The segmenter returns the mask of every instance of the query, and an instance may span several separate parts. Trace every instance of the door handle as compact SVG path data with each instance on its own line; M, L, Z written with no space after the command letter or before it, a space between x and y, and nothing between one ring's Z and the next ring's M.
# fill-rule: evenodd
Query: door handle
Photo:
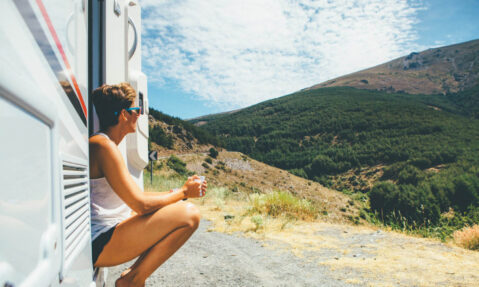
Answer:
M128 19L128 24L132 26L134 34L134 40L133 45L130 49L128 53L129 58L127 59L131 59L135 52L137 48L138 41L138 37L136 27L134 23L130 17ZM128 31L127 32L128 34Z

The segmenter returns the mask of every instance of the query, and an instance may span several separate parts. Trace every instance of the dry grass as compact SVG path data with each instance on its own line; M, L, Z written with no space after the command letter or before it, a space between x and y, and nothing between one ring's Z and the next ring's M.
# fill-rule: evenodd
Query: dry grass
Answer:
M467 249L474 250L479 250L479 225L475 224L477 225L475 225L471 227L465 227L461 230L454 232L453 236L455 241L457 245L461 246Z
M478 265L479 254L459 248L439 244L431 240L408 237L400 234L388 233L386 237L378 240L373 244L366 244L364 249L370 249L370 256L341 256L337 260L331 259L320 263L338 271L350 268L360 271L356 278L365 282L380 281L391 286L474 286L477 279L476 272Z
M256 213L261 214L266 214L273 217L277 217L281 216L286 217L305 220L312 220L316 219L320 210L319 206L305 199L301 199L288 192L278 191L265 194L253 194L249 195L249 202L248 213L252 214Z
M145 191L151 192L162 191L168 191L168 190L180 187L184 184L184 178L177 176L171 172L164 173L161 175L155 174L153 178L153 182L150 184L150 174L145 171L144 178L144 187Z
M262 233L267 231L282 230L290 223L300 220L312 221L317 218L320 207L315 204L291 194L287 192L277 191L271 192L264 194L248 194L233 192L229 189L224 187L213 187L208 190L207 196L194 200L200 207L206 218L214 222L214 230L229 233L236 231ZM230 218L225 220L225 216Z
M316 262L320 265L328 267L338 275L337 279L348 283L369 286L473 286L478 278L475 271L479 268L479 253L443 244L435 240L412 237L392 232L382 231L378 233L376 229L365 226L356 226L341 224L335 224L318 221L308 221L292 219L284 215L272 216L264 212L250 213L253 203L246 198L224 189L217 190L211 190L209 197L197 200L203 217L211 221L212 225L209 231L232 233L240 232L246 236L268 242L267 247L291 252L307 261Z
M206 169L201 165L207 157L206 155L179 155L180 158L187 163L187 168L199 174L206 175L209 186L221 186L225 187L231 191L244 194L255 194L253 193L265 194L272 193L271 190L284 192L283 197L287 194L290 194L296 198L306 200L314 205L320 205L319 215L321 219L330 222L351 222L351 218L359 217L359 211L357 207L349 205L350 198L340 192L326 188L319 184L291 174L286 171L264 164L248 157L238 152L221 151L216 159L214 159L210 169ZM282 204L282 208L296 208L300 205L306 202L302 201L297 204ZM277 194L268 199L271 203L281 195ZM288 202L288 198L282 198L279 200ZM223 162L225 168L222 168L221 162ZM301 209L308 209L304 205ZM276 204L270 207L275 208ZM243 198L243 200L248 200L248 198ZM277 211L271 210L273 213Z
M319 207L298 194L285 191L259 190L264 193L245 192L224 186L209 184L207 196L191 200L200 208L203 218L212 221L209 231L232 233L240 232L244 235L268 242L265 247L289 251L309 262L317 262L318 265L327 266L340 281L367 286L473 286L479 278L476 274L479 267L479 253L477 252L446 245L434 240L412 237L385 231L378 233L377 229L364 226L355 226L344 224L335 224L324 222L327 216L320 216L319 220L312 218L328 203L323 201ZM170 176L167 171L163 171L163 175L156 175L153 187L146 185L151 190L165 190L181 184L183 179ZM252 167L259 173L256 164L250 161ZM475 235L479 234L477 224ZM246 175L242 180L248 180Z

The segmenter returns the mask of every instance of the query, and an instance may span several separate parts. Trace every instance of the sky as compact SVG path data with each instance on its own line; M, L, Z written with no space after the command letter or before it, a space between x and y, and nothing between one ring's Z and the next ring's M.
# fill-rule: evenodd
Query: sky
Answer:
M260 0L139 0L142 7L142 70L148 77L148 93L150 106L169 115L185 119L247 107L263 101L289 94L336 77L374 66L416 51L479 39L479 0Z

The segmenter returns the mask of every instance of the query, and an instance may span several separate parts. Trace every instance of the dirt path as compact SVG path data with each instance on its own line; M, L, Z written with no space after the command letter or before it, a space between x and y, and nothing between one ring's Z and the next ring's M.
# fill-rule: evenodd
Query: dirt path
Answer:
M230 235L212 231L213 227L210 221L203 220L199 228L186 245L152 275L145 286L379 286L474 286L479 280L477 273L479 261L479 253L465 250L430 240L405 236L400 234L359 227L321 223L314 225L299 225L286 232L270 234L262 239L247 237L240 233ZM108 282L107 286L113 286L114 281L124 269L131 263L109 269Z
M291 253L264 247L264 243L251 238L246 238L239 235L230 235L206 231L210 225L209 221L203 220L198 230L186 244L148 279L146 286L272 286L354 286L333 278L328 268L298 257ZM107 286L114 286L114 281L124 269L132 264L131 262L114 268L109 268Z

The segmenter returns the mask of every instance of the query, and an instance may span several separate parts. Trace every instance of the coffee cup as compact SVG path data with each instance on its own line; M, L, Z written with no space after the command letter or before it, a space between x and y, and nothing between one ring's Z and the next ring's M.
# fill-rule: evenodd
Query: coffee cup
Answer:
M203 189L202 191L201 186L205 180L205 176L200 176L199 179L195 179L196 182L200 183L200 196L203 196Z

